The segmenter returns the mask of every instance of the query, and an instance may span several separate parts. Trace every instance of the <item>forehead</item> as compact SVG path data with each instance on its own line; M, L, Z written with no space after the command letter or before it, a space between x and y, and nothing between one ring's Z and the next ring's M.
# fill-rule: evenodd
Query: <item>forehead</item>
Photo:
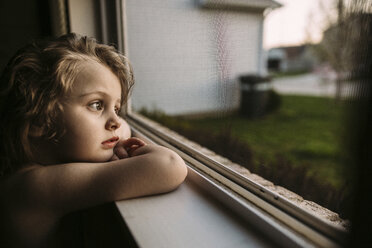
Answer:
M87 94L98 91L106 93L114 98L121 99L121 86L120 82L118 78L107 66L103 65L98 62L94 61L83 61L78 67L79 71L75 79L73 84L71 93L74 95L80 95Z

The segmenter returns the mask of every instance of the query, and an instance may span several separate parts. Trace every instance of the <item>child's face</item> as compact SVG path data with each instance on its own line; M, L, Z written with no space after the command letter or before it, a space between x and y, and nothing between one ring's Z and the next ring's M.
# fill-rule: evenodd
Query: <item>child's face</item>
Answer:
M117 143L119 135L119 130L121 121L118 115L121 105L121 86L118 78L106 67L96 62L89 61L81 63L81 71L78 75L73 85L72 91L66 98L63 103L64 107L64 112L63 116L64 120L66 133L57 145L56 159L61 162L100 162L107 161L113 156L113 148Z

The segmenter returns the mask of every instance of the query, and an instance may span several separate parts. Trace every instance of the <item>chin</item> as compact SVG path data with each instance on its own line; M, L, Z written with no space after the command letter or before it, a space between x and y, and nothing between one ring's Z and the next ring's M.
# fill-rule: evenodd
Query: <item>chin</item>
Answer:
M96 156L89 156L81 157L74 160L77 162L88 162L92 163L109 162L113 155L113 151L111 154L104 154L100 156L94 155Z
M107 155L100 156L94 159L92 162L106 162L110 161L111 157L112 159L113 153L113 152Z
M95 163L108 162L112 157L114 153L113 149L104 150L102 149L98 149L95 147L88 147L84 149L77 149L77 147L73 147L76 149L74 149L69 153L66 152L59 154L59 158L60 156L64 162L80 162Z
M94 163L106 162L110 161L110 160L112 156L112 155L110 156L94 157L95 158L87 159L86 162L96 162Z

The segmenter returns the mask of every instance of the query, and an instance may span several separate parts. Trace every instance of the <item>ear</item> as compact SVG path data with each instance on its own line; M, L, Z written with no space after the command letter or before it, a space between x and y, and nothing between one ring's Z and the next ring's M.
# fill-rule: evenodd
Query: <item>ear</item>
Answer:
M35 138L41 137L43 134L43 130L40 126L32 125L30 126L29 135L30 137Z

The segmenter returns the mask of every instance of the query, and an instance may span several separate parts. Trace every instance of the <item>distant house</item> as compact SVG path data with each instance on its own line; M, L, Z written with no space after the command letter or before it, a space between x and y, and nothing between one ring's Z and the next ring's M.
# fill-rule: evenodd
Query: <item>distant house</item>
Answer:
M126 17L125 24L127 32L127 47L128 55L133 65L136 80L136 84L132 96L132 107L137 110L143 108L160 110L171 115L193 114L235 110L239 105L240 96L238 76L249 73L263 74L266 70L262 47L264 11L270 8L281 7L277 2L270 0L167 0L158 1L138 0L126 0Z
M283 72L304 71L308 71L312 70L314 66L317 62L317 58L312 51L310 45L302 45L298 46L294 46L282 47L273 48L268 51L267 60L267 67L269 71L274 72Z

